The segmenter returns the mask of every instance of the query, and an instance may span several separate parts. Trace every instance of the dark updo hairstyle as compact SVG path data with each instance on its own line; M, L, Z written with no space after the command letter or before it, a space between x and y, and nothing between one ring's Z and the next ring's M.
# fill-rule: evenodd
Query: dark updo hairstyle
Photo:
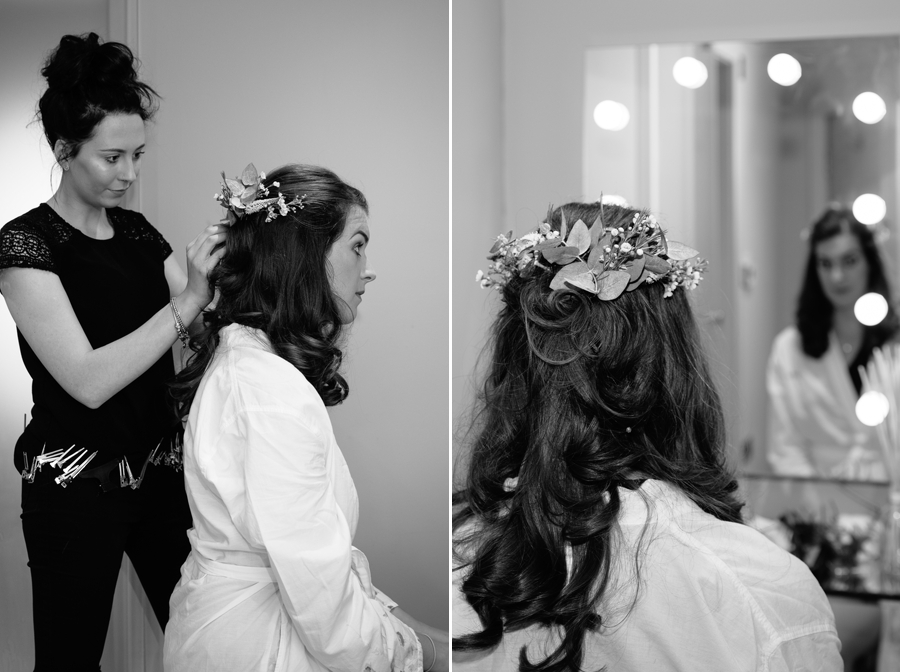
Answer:
M866 365L874 349L881 346L897 332L900 322L894 307L890 288L876 240L873 228L858 221L849 208L835 205L828 208L813 225L809 237L809 248L807 262L796 314L797 327L800 334L803 351L810 357L819 358L827 351L834 309L833 305L824 293L817 270L816 248L820 243L843 233L849 233L855 236L858 240L869 269L867 291L880 293L888 302L888 313L884 320L877 325L864 327L863 344L855 360L848 367L858 392L862 387L857 367Z
M97 34L92 32L82 36L66 35L48 57L41 72L47 81L48 87L41 97L38 106L38 117L42 123L46 139L55 152L58 139L66 145L64 151L57 157L59 161L76 156L81 146L92 137L96 127L108 114L137 114L144 122L152 118L158 106L158 95L151 87L137 79L137 60L126 45L115 42L101 42Z
M665 282L646 284L607 302L575 289L550 290L554 270L532 266L510 278L502 291L503 305L492 327L491 359L481 394L464 489L455 493L454 538L457 564L468 574L461 587L484 630L453 639L456 650L481 650L495 647L505 633L535 625L558 629L560 644L544 661L529 661L525 647L520 653L520 670L562 671L580 670L586 634L605 625L602 602L615 562L613 538L621 503L618 487L635 488L645 477L674 484L706 512L724 521L742 522L736 480L725 465L723 413L700 342L699 332L684 288L664 299ZM638 210L611 205L571 203L554 210L548 223L559 231L561 210L567 222L593 223L600 215L604 227L629 227ZM571 568L567 571L567 547L571 549ZM515 488L505 484L516 477Z
M342 326L340 300L332 291L326 253L342 234L347 218L355 206L368 213L368 203L360 191L344 182L330 170L315 166L290 164L269 173L264 182L272 194L282 193L288 203L296 196L303 196L304 207L266 222L266 209L241 217L231 226L225 242L226 252L209 276L211 286L219 291L215 307L203 312L204 328L190 339L192 356L171 387L179 420L186 419L195 393L219 343L219 331L232 323L260 329L268 338L274 352L298 369L316 389L326 406L339 405L348 395L348 385L339 372L342 356L339 344Z

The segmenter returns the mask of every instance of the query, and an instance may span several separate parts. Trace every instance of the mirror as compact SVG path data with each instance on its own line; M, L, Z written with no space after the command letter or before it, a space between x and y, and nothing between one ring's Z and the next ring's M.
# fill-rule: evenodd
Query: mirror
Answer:
M585 56L582 161L582 190L586 198L600 198L599 188L654 210L673 237L699 249L714 263L696 294L698 314L709 339L709 350L724 402L735 457L745 473L770 473L766 458L768 402L765 384L766 364L774 337L792 323L807 255L806 231L832 201L849 204L865 193L881 197L887 214L879 226L891 235L881 245L896 298L898 257L897 123L900 41L896 36L843 39L624 46L588 50ZM874 111L853 104L861 93L876 104ZM788 70L770 72L769 62L778 54ZM880 111L873 93L884 102Z

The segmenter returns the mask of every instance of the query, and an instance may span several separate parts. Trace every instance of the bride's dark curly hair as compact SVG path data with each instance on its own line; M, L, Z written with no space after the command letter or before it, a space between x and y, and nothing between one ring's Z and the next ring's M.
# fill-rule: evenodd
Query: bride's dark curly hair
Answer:
M360 191L344 182L330 170L314 166L293 164L281 167L268 174L264 182L268 188L275 182L288 203L296 196L303 196L304 207L266 222L267 210L241 217L231 226L226 241L226 252L209 276L210 283L219 292L215 307L203 312L204 328L190 338L192 356L170 387L179 420L186 419L196 391L218 345L220 329L233 323L259 329L266 334L274 352L297 368L315 388L327 407L341 403L348 394L348 385L339 372L342 356L339 346L342 326L340 300L332 293L326 254L342 233L349 214L356 207L368 212L367 200Z
M581 669L586 634L603 626L602 601L616 560L612 540L620 510L619 486L634 488L645 477L674 484L706 512L724 521L742 523L736 480L725 465L723 413L702 348L691 306L683 288L664 299L664 283L647 284L607 302L573 289L550 290L553 272L535 267L510 279L502 290L503 306L492 328L492 357L480 397L464 489L455 493L454 538L457 565L467 577L461 587L484 630L453 639L456 650L492 649L506 633L535 625L555 628L560 633L561 643L544 661L529 661L525 647L520 653L520 670L565 671ZM571 203L556 209L548 222L558 231L563 210L567 221L593 223L602 212L602 226L628 226L638 210L610 205ZM567 571L566 548L571 547L572 567ZM511 478L518 478L515 488L505 484Z

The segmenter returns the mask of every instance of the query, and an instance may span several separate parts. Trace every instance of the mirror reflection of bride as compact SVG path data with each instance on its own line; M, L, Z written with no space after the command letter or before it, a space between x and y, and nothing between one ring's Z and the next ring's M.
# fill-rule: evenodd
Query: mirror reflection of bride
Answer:
M816 221L809 236L809 252L796 312L796 324L783 330L774 341L767 371L767 389L770 400L768 431L768 459L775 473L796 476L816 476L883 481L887 478L875 429L864 424L856 417L856 404L862 390L859 368L867 365L874 350L896 337L900 322L892 304L889 286L873 229L857 220L849 209L833 205ZM887 299L887 316L875 326L866 326L857 319L854 310L857 300L867 292L875 292Z

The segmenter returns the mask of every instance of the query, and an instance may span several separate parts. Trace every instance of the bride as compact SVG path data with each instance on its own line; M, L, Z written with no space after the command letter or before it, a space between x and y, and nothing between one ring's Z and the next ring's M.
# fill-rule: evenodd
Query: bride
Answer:
M811 669L832 672L843 669L831 607L808 567L743 523L736 482L725 463L724 421L687 292L697 286L705 266L694 250L668 239L648 212L597 203L573 203L555 209L537 231L512 241L502 235L491 252L492 265L481 284L498 288L503 303L492 328L492 346L463 490L456 495L453 626L454 672L606 670L619 672Z
M366 557L351 545L358 518L358 498L349 470L334 437L326 407L342 402L349 390L340 372L342 328L354 319L366 287L376 276L367 265L366 248L370 235L365 196L322 167L287 165L265 176L250 165L239 180L226 180L219 198L232 225L223 257L209 278L219 294L215 307L205 314L205 329L190 340L194 355L172 388L183 421L185 480L194 526L188 533L192 549L170 602L170 619L165 635L165 669L169 672L269 670L447 670L448 635L413 619L373 585Z

